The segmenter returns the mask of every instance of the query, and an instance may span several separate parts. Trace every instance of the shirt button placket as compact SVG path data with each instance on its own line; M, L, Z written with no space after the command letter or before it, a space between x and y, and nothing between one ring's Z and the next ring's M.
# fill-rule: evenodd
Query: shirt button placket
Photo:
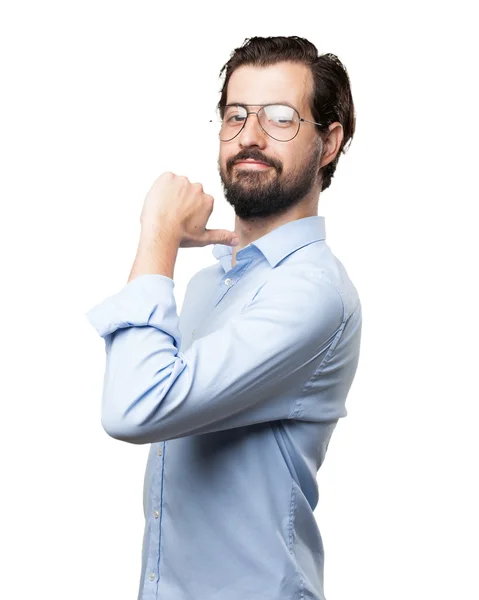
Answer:
M157 579L157 573L153 571L151 571L148 575L148 577L151 582L155 582ZM157 448L157 454L160 458L161 457L163 453L163 449L162 444L159 444ZM160 511L156 509L152 512L154 519L158 519L160 515ZM154 499L156 500L156 496Z
M158 446L157 451L158 456L161 457L163 453L163 450L161 442ZM158 510L154 510L153 513L154 518L157 519L159 518L160 514Z

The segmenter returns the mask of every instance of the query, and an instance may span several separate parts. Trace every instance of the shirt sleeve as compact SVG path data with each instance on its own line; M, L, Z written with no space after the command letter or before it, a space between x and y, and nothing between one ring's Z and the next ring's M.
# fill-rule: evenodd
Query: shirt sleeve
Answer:
M344 306L338 290L328 280L297 277L286 286L282 277L271 277L246 306L222 327L194 341L184 352L180 351L181 337L172 279L160 274L144 274L129 282L117 293L89 310L85 315L105 342L106 360L102 399L102 426L111 437L136 444L150 443L292 417L301 390L305 382L297 375L314 360L319 365L344 322ZM321 420L322 407L318 402L316 419Z

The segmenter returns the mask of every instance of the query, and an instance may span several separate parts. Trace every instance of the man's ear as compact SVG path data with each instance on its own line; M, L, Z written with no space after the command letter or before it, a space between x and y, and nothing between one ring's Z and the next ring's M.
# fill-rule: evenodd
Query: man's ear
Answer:
M329 132L324 144L320 166L323 167L330 163L335 158L338 153L342 143L344 135L344 130L340 122L334 122L329 127Z

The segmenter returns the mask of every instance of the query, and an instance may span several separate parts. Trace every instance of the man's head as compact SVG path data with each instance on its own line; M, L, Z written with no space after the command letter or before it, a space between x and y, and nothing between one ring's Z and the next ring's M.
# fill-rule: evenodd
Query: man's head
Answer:
M341 151L345 152L345 144L353 138L355 124L354 109L347 72L336 56L329 54L318 57L316 46L301 38L293 36L268 38L253 37L233 52L231 58L223 67L220 74L226 69L226 75L218 105L218 113L226 127L226 115L234 125L221 135L220 147L218 166L226 198L241 219L264 218L281 214L305 200L318 198L319 192L329 187ZM282 110L275 106L267 116L261 105L285 104L294 110ZM270 167L251 166L236 163L248 159L263 161ZM287 142L284 126L290 129L294 137ZM233 104L244 105L244 108L226 107ZM244 123L242 130L238 123Z

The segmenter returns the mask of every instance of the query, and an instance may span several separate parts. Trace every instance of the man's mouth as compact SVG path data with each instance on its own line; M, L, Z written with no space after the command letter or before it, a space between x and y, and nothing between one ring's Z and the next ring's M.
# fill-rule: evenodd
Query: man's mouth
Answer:
M267 164L260 161L256 161L247 159L248 160L241 160L236 162L235 165L241 165L245 166L246 165L251 166L257 168L266 168L271 166Z

